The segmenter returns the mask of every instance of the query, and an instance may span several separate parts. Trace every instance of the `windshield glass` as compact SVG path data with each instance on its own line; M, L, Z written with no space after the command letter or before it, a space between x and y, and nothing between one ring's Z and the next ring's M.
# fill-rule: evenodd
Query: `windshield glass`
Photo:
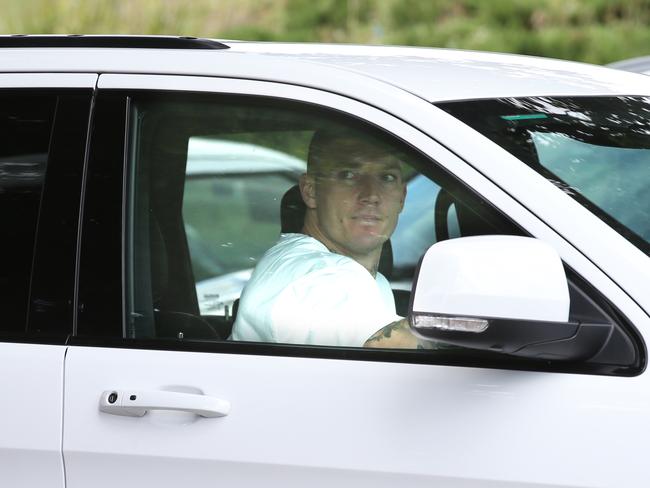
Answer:
M485 100L439 103L438 106L474 128L516 156L597 215L643 251L650 255L650 97L619 96L613 97L537 98Z

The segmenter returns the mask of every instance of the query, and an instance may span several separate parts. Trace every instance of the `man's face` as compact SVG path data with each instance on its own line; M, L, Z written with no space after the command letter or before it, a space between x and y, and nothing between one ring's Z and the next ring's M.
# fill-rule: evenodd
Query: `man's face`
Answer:
M395 228L399 214L403 207L406 190L402 177L400 164L398 160L389 155L373 159L356 157L344 162L333 161L322 163L315 174L307 175L305 179L313 185L312 199L306 199L307 206L315 211L318 229L325 244L334 251L353 257L367 256L377 251L390 236Z

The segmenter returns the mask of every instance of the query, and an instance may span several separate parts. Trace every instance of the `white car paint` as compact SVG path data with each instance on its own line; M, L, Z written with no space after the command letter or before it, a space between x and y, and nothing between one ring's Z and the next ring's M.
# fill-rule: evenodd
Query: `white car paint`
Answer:
M154 485L158 487L231 485L240 486L291 486L428 487L433 486L460 487L643 486L648 477L642 439L648 434L647 413L650 408L650 394L645 377L623 378L358 361L77 347L69 352L66 381L66 428L65 450L67 487L93 486L100 488L113 486L115 472L124 486ZM185 389L230 401L232 411L225 417L209 419L182 413L151 412L140 418L109 415L98 411L99 400L103 390L124 389Z
M63 460L61 454L62 440L64 356L66 350L65 346L8 343L0 343L0 367L3 373L1 381L0 424L0 486L27 486L37 488L63 488L65 484Z
M413 313L430 310L436 314L455 315L468 315L476 317L504 317L528 320L543 320L553 322L567 322L569 318L570 300L565 273L560 258L553 248L538 239L518 236L473 236L437 242L426 251L421 261L417 288L414 292L412 309Z
M1 346L29 363L38 357L38 383L28 382L30 396L4 404L2 431L13 442L35 418L45 423L40 431L60 475L64 459L66 487L216 485L253 486L444 486L455 487L646 486L650 480L645 464L645 441L650 435L650 386L647 372L631 378L306 357L70 346L65 357L65 384L61 381L64 347L24 346L8 343ZM646 341L650 333L649 259L616 232L511 155L453 117L430 105L430 101L502 96L549 95L650 94L650 87L638 76L573 63L503 55L417 49L232 43L231 51L191 52L89 49L2 49L2 71L101 73L98 89L137 88L259 95L306 101L371 121L428 154L533 235L551 245L567 264L606 296L632 322ZM99 410L102 393L109 390L174 392L215 397L231 403L228 416L207 419L190 413L152 411L142 417L115 416ZM44 393L54 399L46 417L24 405L41 405ZM23 393L20 376L13 384L13 392ZM55 475L46 486L64 486ZM38 74L45 87L51 74Z

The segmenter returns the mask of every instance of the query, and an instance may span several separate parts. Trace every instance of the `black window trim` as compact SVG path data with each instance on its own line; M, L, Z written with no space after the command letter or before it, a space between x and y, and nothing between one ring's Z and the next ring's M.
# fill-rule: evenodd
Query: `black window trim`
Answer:
M204 341L177 341L161 339L133 339L97 337L71 337L68 344L73 346L142 349L196 353L229 354L324 359L411 364L419 364L435 366L449 366L535 372L631 377L641 374L644 369L635 367L625 368L609 365L591 365L584 363L570 363L542 360L529 360L501 355L497 353L487 354L480 357L460 357L456 351L438 351L434 354L429 351L419 350L384 350L364 348L338 347L227 341L214 342Z
M42 35L14 34L12 35L0 35L0 48L108 48L119 49L123 48L130 49L181 49L218 50L229 49L228 45L213 39L201 38L186 36L122 35L84 35L80 34L58 35Z

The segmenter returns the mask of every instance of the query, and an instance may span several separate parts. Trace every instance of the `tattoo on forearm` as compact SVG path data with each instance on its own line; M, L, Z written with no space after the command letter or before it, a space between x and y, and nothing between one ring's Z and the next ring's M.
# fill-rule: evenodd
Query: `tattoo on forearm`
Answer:
M383 328L382 330L383 332L383 336L386 338L390 338L393 331L398 330L401 326L401 322L398 321L393 323L388 326Z
M392 334L396 331L404 327L403 321L402 320L391 323L378 331L369 338L366 342L367 343L373 342L377 342L382 340L391 338Z
M367 347L384 348L403 348L425 350L452 349L456 347L432 341L422 340L417 339L411 332L407 319L402 319L386 326L374 333L363 345Z

